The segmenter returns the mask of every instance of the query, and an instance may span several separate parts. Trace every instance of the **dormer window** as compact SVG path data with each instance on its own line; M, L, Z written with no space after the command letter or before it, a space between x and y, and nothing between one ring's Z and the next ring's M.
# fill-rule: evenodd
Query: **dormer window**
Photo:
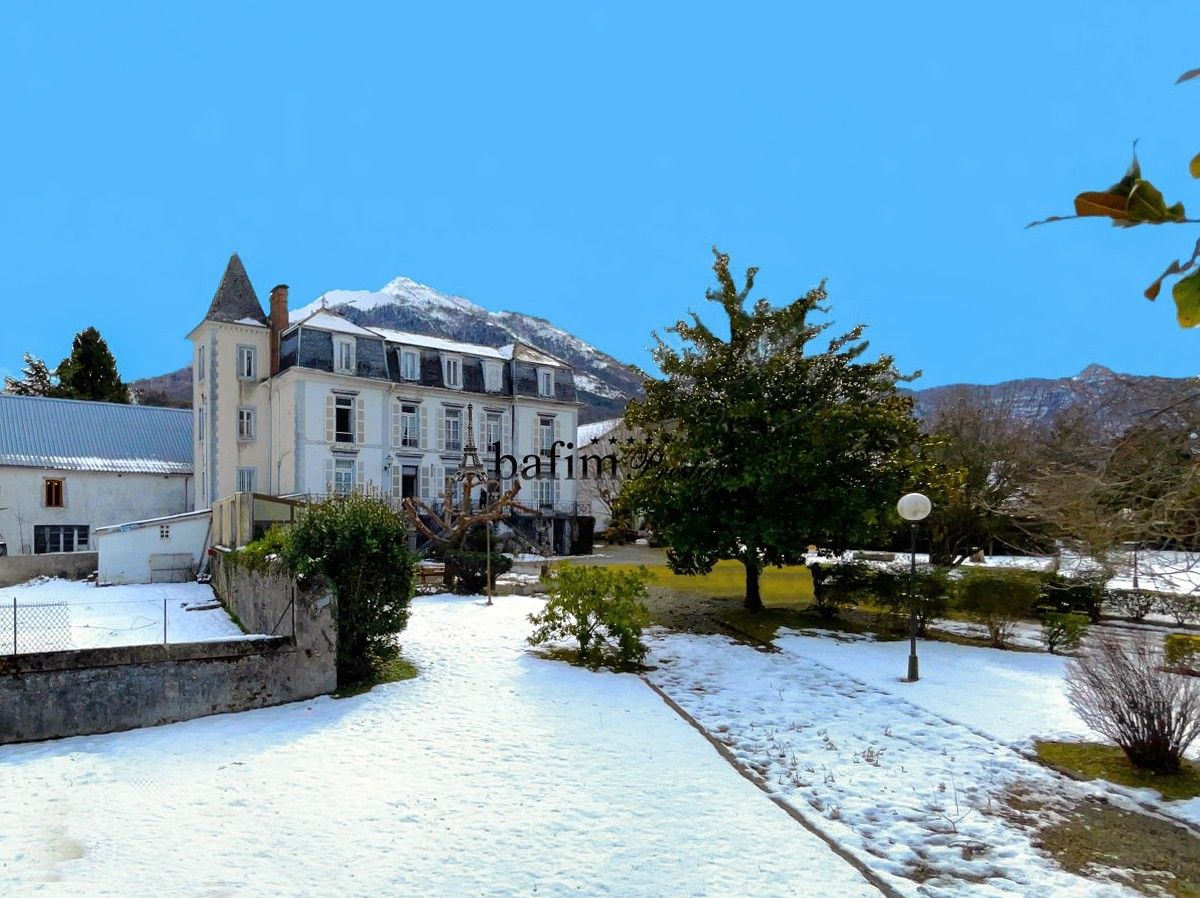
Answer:
M237 346L237 375L239 380L255 380L257 376L256 348L252 346L242 345Z
M502 389L502 368L501 363L488 361L483 363L484 386L485 392L500 392Z
M452 356L446 356L442 358L443 364L444 385L449 388L456 389L462 389L462 362L461 358Z
M351 338L337 337L334 341L334 356L335 372L352 374L356 371L355 358L355 341Z
M400 371L402 379L407 380L418 380L420 376L420 356L418 350L406 349L400 349Z
M538 369L538 373L539 395L545 397L553 397L555 389L554 384L554 375L552 370L546 369Z

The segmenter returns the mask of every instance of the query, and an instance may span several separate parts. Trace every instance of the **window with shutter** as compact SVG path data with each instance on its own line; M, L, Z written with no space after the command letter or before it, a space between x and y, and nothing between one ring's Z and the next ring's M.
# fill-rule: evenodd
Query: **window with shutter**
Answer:
M431 496L430 487L430 482L431 478L429 465L422 465L420 469L420 496L424 499L428 500Z
M438 424L438 428L437 447L438 451L445 451L446 445L446 437L445 414L446 410L442 407L438 407L436 411Z
M355 442L359 445L365 444L365 403L361 397L354 400L356 420L355 435Z
M326 405L325 442L330 443L335 442L335 425L336 419L335 396L331 393L326 395Z
M391 440L391 444L393 448L397 448L402 444L401 429L402 404L395 400L392 405Z
M511 435L511 412L505 411L501 417L501 448L502 454L512 454Z
M334 494L334 459L326 459L325 466L326 470L325 479L325 490L326 494Z
M391 467L391 495L395 498L401 498L401 473L402 469L399 463L393 463Z
M356 462L356 472L355 483L360 491L365 491L368 485L365 477L364 462L360 460Z
M421 448L427 449L431 448L429 444L431 433L428 409L424 403L420 408L420 421L419 444Z

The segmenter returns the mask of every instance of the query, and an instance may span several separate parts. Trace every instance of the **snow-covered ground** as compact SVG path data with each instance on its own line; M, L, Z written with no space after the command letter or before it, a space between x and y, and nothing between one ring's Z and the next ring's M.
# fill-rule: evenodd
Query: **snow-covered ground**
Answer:
M0 634L0 654L12 653L12 610L14 598L17 606L17 653L162 643L164 639L164 609L166 616L165 639L172 643L245 638L241 630L217 602L210 586L198 583L144 584L99 587L87 582L56 579L40 579L16 586L0 588Z
M657 634L650 660L660 667L648 676L796 807L818 820L821 828L906 894L928 896L1113 896L1130 894L1125 887L1064 873L1033 848L1034 835L1001 813L1009 788L1026 790L1051 804L1099 794L1120 807L1158 797L1147 791L1132 793L1098 784L1076 783L1039 766L1020 752L1034 736L1071 738L1090 735L1065 702L1061 657L922 642L922 681L904 685L908 643L791 635L776 640L782 651L772 655L718 636ZM1200 821L1200 800L1169 805L1171 814ZM970 843L985 847L983 853L966 860L961 849Z
M404 647L421 676L352 699L320 700L126 733L0 748L0 894L137 898L166 896L429 896L728 896L854 898L879 895L853 868L746 782L689 726L635 676L593 672L531 656L523 643L537 599L503 596L489 609L477 598L436 596L416 600Z

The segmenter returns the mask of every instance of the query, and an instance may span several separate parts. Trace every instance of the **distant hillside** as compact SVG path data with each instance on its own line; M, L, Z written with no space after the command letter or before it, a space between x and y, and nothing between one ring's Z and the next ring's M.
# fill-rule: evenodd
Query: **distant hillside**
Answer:
M192 403L192 368L188 366L170 373L133 381L129 383L131 397L140 404L155 406L190 408Z

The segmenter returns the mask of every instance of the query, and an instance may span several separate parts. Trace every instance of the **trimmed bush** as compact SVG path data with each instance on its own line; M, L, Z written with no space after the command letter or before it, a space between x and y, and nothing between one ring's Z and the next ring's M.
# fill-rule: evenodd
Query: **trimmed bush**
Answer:
M484 592L487 584L488 553L484 551L474 551L463 549L446 549L440 554L450 574L450 590L457 594L470 595ZM513 562L512 557L493 551L491 558L492 587L494 588L496 577L508 572L512 568Z
M1115 610L1117 614L1135 621L1142 621L1148 613L1154 610L1159 601L1159 595L1146 590L1109 590L1106 597L1108 605Z
M1006 648L1014 626L1021 619L1030 617L1042 591L1040 578L1032 572L1010 569L973 568L964 572L956 587L956 605L974 621L986 627L993 647Z
M1080 646L1091 621L1088 615L1079 612L1069 611L1064 612L1051 608L1044 608L1042 620L1042 642L1051 654L1057 654L1061 651L1069 652L1077 650Z
M548 600L544 609L528 617L536 627L528 640L531 645L540 645L556 639L573 639L578 643L580 660L598 662L603 660L605 641L615 642L616 659L623 664L638 663L645 656L647 649L641 639L643 630L649 621L649 613L642 601L651 575L643 568L625 571L598 566L559 564L553 567L547 583Z
M873 579L873 571L867 564L858 562L829 564L808 564L812 579L814 600L811 607L824 619L829 620L837 618L843 608L854 606L867 591Z
M1159 595L1155 609L1171 616L1177 625L1182 626L1200 620L1200 603L1195 596L1164 593Z
M1069 701L1084 722L1119 745L1135 767L1163 774L1179 773L1182 756L1200 734L1200 679L1174 674L1164 669L1164 653L1145 633L1131 639L1108 633L1097 633L1077 657L1068 662L1066 672Z
M1164 658L1166 666L1172 668L1182 668L1190 670L1200 670L1200 635L1184 634L1167 634L1164 638Z
M1107 593L1106 585L1108 577L1100 572L1071 577L1055 572L1039 573L1041 592L1039 599L1039 605L1051 607L1060 612L1076 612L1086 614L1092 622L1099 622Z

